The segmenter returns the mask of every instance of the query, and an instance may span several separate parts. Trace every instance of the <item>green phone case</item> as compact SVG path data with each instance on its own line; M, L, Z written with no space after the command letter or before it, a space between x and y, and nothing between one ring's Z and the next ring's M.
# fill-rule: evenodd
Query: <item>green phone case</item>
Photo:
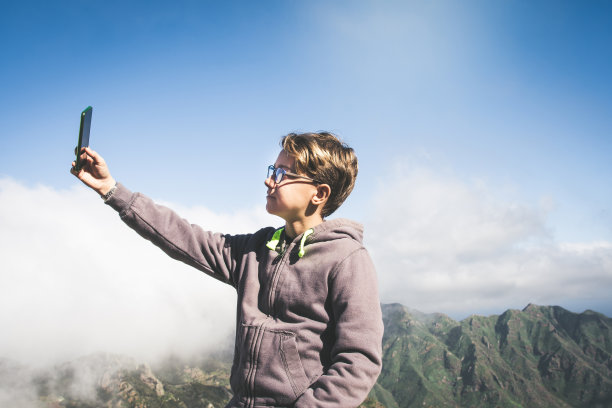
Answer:
M80 121L80 126L78 142L76 153L76 161L75 168L78 172L81 168L82 164L80 160L80 156L81 148L89 146L90 131L93 107L89 106L82 111Z

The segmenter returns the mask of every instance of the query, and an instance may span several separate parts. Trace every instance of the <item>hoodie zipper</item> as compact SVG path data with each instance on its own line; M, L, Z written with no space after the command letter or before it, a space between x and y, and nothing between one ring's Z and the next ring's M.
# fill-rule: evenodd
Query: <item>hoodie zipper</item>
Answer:
M276 265L273 272L272 277L272 283L269 290L268 307L269 311L268 315L272 315L274 311L274 297L279 278L280 278L280 272L281 268L285 261L286 256L290 251L291 244L285 244L282 248L281 252L275 259Z
M272 276L272 283L269 290L268 304L269 312L266 318L261 324L257 326L256 331L254 335L254 339L249 351L250 363L250 367L246 377L247 407L254 407L255 398L254 394L255 382L255 377L257 369L257 361L265 327L274 311L274 297L280 276L280 271L285 261L293 246L293 241L288 244L285 242L281 244L281 251L276 257L272 263L276 263ZM301 245L304 244L305 239L303 239Z
M272 283L269 290L269 294L268 305L269 311L268 315L272 315L274 311L274 299L280 276L280 271L286 260L287 254L289 254L295 247L294 243L298 242L296 238L294 238L291 243L287 244L286 241L281 246L281 251L274 261L276 264L272 277ZM315 231L311 228L304 232L300 241L299 242L299 248L298 257L302 258L305 252L304 248L307 238Z
M247 399L246 404L247 407L254 407L255 399L254 392L255 384L256 368L261 342L265 328L264 328L272 314L273 302L273 297L280 273L279 273L281 266L284 262L285 255L289 252L288 248L292 245L284 243L281 246L281 251L275 258L273 263L276 263L272 277L272 283L269 292L269 297L268 302L269 312L265 320L256 327L253 341L249 351L250 367L245 380L246 395Z

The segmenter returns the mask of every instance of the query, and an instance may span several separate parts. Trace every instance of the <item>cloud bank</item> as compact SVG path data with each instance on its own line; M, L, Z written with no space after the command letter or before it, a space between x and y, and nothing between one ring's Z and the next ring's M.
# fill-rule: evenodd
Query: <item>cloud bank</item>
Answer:
M103 203L95 193L80 185L61 191L42 186L28 187L7 178L0 180L0 322L3 334L0 338L0 356L30 364L49 364L100 351L127 355L147 361L172 353L184 357L218 348L224 342L231 340L235 316L235 293L233 289L179 262L173 260L125 226L114 211ZM272 221L263 209L229 215L215 214L203 208L179 208L181 215L195 223L225 232L249 232Z
M27 186L7 178L0 180L0 328L0 356L34 365L65 361L100 351L127 355L149 362L172 353L186 358L231 343L235 315L235 294L232 288L170 258L125 226L114 211L102 203L96 194L80 185L68 190L57 190L43 186ZM473 313L488 314L532 304L557 304L574 310L590 308L610 314L609 292L612 287L612 242L556 242L553 228L547 224L548 204L530 205L502 198L482 183L469 183L425 169L410 170L401 167L388 174L402 175L381 185L366 221L366 244L378 269L382 302L397 302L427 312L442 312L459 319ZM202 207L189 208L169 204L184 217L211 230L236 233L253 231L262 226L281 224L261 208L221 215Z
M473 313L489 314L501 312L508 308L522 308L529 303L561 305L572 309L589 308L608 313L612 310L609 295L612 284L612 242L588 242L570 243L556 242L553 228L546 223L550 208L546 200L536 205L514 202L498 194L481 182L467 183L456 178L426 169L409 169L398 166L392 174L403 175L381 185L373 204L374 210L367 223L366 237L380 276L382 302L398 302L426 312L443 312L459 319Z

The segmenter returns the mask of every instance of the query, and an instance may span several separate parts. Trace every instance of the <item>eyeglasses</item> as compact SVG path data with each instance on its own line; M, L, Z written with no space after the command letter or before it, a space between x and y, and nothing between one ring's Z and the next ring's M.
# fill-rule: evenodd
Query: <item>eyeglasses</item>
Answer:
M306 179L318 184L318 182L311 178L294 173L288 171L283 168L279 167L278 168L273 165L269 165L268 170L267 178L271 177L275 184L281 183L285 176L290 176L290 177Z

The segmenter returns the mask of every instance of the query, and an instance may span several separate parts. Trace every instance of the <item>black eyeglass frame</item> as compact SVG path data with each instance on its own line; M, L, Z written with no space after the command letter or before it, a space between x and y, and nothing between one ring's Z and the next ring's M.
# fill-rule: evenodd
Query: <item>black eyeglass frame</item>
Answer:
M317 181L309 177L300 175L289 171L281 167L276 167L273 165L268 165L268 171L267 178L271 178L273 175L272 179L276 185L281 183L285 175L296 178L300 178L308 180L313 182L316 184L322 184Z

